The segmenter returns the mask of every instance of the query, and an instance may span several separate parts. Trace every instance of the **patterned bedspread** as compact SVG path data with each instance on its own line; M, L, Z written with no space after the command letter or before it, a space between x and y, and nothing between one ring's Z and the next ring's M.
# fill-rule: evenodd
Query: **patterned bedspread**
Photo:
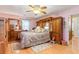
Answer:
M24 47L28 47L40 44L46 42L50 40L50 37L48 32L36 33L38 32L21 32L21 37L20 35L21 41L21 47L24 48Z

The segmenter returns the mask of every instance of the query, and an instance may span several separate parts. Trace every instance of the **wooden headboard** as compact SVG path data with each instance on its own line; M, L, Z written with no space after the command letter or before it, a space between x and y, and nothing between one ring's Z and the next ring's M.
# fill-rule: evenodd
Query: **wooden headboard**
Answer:
M55 40L54 41L58 42L56 43L61 43L63 39L63 18L61 17L52 18L54 17L47 17L49 18L42 19L38 21L37 22L37 26L39 26L43 28L45 25L47 21L49 24L49 30L51 34L52 39L54 36Z
M47 17L49 18L42 19L38 21L37 22L37 26L39 26L43 28L45 25L47 21L49 24L52 19L52 17Z

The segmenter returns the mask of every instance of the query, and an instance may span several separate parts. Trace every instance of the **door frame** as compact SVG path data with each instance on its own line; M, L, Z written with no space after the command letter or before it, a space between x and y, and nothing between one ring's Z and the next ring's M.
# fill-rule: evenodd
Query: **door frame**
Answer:
M6 34L6 30L5 26L6 28L5 24L6 18L2 17L0 17L1 20L2 18L3 24L3 35L2 46L3 49L2 50L3 52L1 53L5 54L7 50L8 44L7 43Z
M79 14L76 14L76 15L71 15L69 18L71 19L68 19L68 20L71 20L71 24L70 27L72 28L70 30L71 30L71 43L70 43L70 35L69 35L69 44L71 44L73 48L74 39L78 39L77 37L79 36L74 36L74 34L73 34L73 27L72 27L73 26L73 17L76 17L79 16ZM70 33L69 34L70 34Z

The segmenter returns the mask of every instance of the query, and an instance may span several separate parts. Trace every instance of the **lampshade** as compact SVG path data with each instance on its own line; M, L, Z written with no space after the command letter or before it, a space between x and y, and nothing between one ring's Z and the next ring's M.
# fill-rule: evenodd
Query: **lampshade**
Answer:
M46 27L45 25L45 29L48 30L49 28L50 27Z
M49 27L49 23L47 21L45 26L48 27Z
M45 29L48 30L49 30L49 24L50 23L46 22Z
M32 11L36 14L40 13L40 11L35 9L35 10Z

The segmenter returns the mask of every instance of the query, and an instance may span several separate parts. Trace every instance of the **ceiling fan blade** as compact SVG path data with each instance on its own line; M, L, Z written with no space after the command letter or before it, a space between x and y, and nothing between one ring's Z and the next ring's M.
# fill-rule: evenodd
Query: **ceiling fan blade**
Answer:
M35 7L32 5L28 5L33 8Z
M41 13L46 14L48 14L44 11L41 11Z
M46 9L48 7L44 6L46 7L41 7L41 9Z
M31 12L31 10L27 11L25 12Z

